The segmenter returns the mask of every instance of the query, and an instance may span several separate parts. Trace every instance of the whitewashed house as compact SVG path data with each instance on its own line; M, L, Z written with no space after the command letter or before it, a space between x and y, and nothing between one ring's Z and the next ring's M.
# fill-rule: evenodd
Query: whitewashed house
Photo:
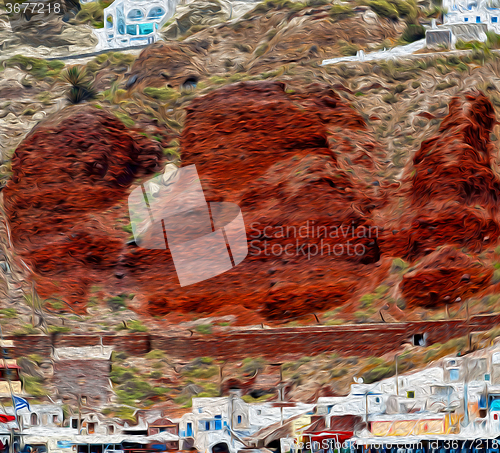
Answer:
M210 398L192 398L192 412L183 416L179 424L179 437L181 441L180 449L185 450L192 448L210 453L235 452L245 447L243 439L265 427L297 415L312 411L316 405L299 403L290 403L290 407L278 407L271 402L266 403L252 404L247 403L237 396L233 395L228 397Z
M443 0L443 7L448 11L444 16L444 25L451 24L483 24L487 25L488 30L494 31L500 34L500 3L496 0Z
M99 48L121 48L133 46L146 45L158 41L158 31L174 14L179 0L117 0L104 10L104 28L100 29L94 30L99 39Z

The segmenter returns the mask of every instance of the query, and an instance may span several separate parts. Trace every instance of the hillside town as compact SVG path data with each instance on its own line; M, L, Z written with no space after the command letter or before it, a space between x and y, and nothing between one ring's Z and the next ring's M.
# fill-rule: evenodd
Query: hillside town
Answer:
M193 451L212 453L279 452L389 451L418 452L499 451L497 438L500 434L500 342L496 341L490 346L464 355L447 356L431 363L427 368L398 374L398 362L404 361L405 353L395 354L396 375L371 383L364 383L362 378L354 377L350 392L344 396L319 397L314 403L287 400L284 383L280 380L275 397L271 401L248 403L243 399L241 386L231 384L224 386L220 397L194 397L182 410L141 409L134 412L134 421L106 416L106 407L114 401L113 385L109 380L112 348L108 346L72 347L55 348L52 355L54 381L57 387L57 394L49 397L51 403L40 403L22 387L20 367L11 357L12 341L2 340L4 358L1 363L0 398L3 413L0 417L0 438L2 451L34 453L64 452L91 453Z

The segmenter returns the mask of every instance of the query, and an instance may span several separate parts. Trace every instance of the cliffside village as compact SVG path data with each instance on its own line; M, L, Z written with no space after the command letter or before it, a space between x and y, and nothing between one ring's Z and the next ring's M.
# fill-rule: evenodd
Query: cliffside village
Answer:
M95 453L183 451L250 453L257 451L292 452L346 452L435 453L471 451L489 453L498 453L497 438L500 434L500 343L462 357L446 357L417 372L401 374L391 377L368 385L355 377L349 395L340 397L321 397L313 404L284 400L284 385L278 385L279 393L275 401L248 403L241 398L241 389L230 388L227 395L213 398L194 397L184 412L164 410L136 410L133 422L105 416L102 409L113 402L113 388L109 378L112 348L106 346L54 348L51 371L58 393L49 397L51 404L36 404L32 396L25 393L21 383L20 368L14 359L5 358L1 362L0 395L3 413L0 417L0 449L6 452L47 453ZM12 342L3 341L4 357L8 357Z

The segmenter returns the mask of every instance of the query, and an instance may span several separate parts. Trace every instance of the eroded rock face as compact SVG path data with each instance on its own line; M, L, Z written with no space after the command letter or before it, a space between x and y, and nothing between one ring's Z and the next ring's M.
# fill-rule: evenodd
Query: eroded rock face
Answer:
M325 86L312 86L302 92L288 93L282 83L248 82L233 85L213 92L192 102L188 109L181 141L183 165L196 164L207 201L234 202L241 208L247 229L249 254L245 261L230 271L206 281L179 289L169 252L136 249L124 254L123 261L128 280L141 288L141 292L155 294L144 307L152 314L161 314L163 300L158 293L166 295L170 308L185 311L215 311L221 307L239 304L253 310L260 310L269 319L277 320L323 310L346 301L352 293L370 281L370 269L378 262L379 254L375 227L370 218L371 209L384 202L369 183L352 176L337 159L336 154L343 152L357 155L357 144L370 143L374 160L381 150L368 140L364 120L334 92ZM331 148L328 131L334 126L343 128L343 134L331 133L336 142L335 151Z
M477 260L449 246L432 253L424 258L415 269L404 276L401 286L403 295L408 302L410 307L415 306L435 307L454 302L459 298L463 300L476 294L489 285L494 270Z
M493 146L490 140L490 133L496 121L491 103L482 93L472 91L453 98L449 107L449 113L442 122L437 135L423 142L412 163L405 171L405 195L406 211L395 234L387 234L381 241L385 250L390 250L394 255L417 259L433 251L439 246L450 244L466 247L471 251L478 252L497 242L500 230L498 222L498 199L500 192L500 180L492 169Z
M498 242L496 197L498 182L489 162L492 150L488 135L494 123L490 102L481 94L472 92L455 98L437 136L425 142L406 171L404 186L400 192L377 177L385 157L383 149L373 141L364 119L331 88L317 83L296 92L277 82L245 82L221 88L195 100L189 105L181 138L182 166L196 165L207 201L236 203L241 209L246 226L249 254L240 265L214 278L180 288L170 250L150 250L125 244L129 236L117 226L128 223L126 198L140 178L161 170L161 149L138 133L129 130L110 114L89 107L66 109L60 117L42 123L19 145L13 160L13 176L4 191L6 212L12 226L14 246L33 268L43 296L56 293L84 311L89 284L101 283L110 293L139 293L133 309L145 315L163 316L171 311L215 313L236 311L278 322L356 302L387 278L393 257L403 257L416 267L402 279L400 294L412 305L434 306L481 292L489 286L492 272L486 264L455 250L464 246L472 254ZM392 208L393 203L404 205L404 214Z
M125 197L130 186L136 178L154 172L160 168L161 148L136 132L130 131L112 115L91 107L72 107L64 110L60 115L42 123L33 130L17 149L12 160L13 176L4 189L4 205L11 228L13 244L19 254L25 258L40 280L41 295L54 291L63 295L78 308L85 308L88 285L93 279L100 280L99 273L113 268L116 264L126 236L123 232L117 231L113 222L106 218L106 211Z
M132 66L127 83L127 88L142 86L153 86L157 87L166 86L170 86L174 88L179 88L188 81L192 80L196 82L207 74L203 64L203 59L206 55L206 50L203 46L203 44L167 43L160 41L149 46L141 53Z

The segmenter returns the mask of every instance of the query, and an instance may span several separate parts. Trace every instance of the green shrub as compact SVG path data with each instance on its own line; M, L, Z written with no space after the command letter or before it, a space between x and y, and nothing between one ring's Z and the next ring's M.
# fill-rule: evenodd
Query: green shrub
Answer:
M255 55L259 57L265 54L269 47L269 43L265 43L256 48L255 52Z
M338 43L340 47L340 51L342 55L348 56L352 56L357 54L359 47L356 45L339 39Z
M73 104L77 104L86 100L95 98L96 92L91 81L88 77L88 74L86 68L82 66L75 65L75 66L70 67L65 71L62 74L63 79L71 86L67 94L67 99Z
M371 306L375 300L376 299L375 295L371 294L366 294L362 296L360 300L362 308L367 308Z
M70 327L62 326L50 326L48 330L50 331L48 332L52 334L59 333L67 333L71 332L71 328Z
M204 324L196 326L196 331L201 334L205 334L207 335L212 334L212 325L210 324Z
M135 121L131 118L126 113L120 112L114 112L115 116L126 126L128 127L132 127L135 125Z
M149 352L148 352L145 357L148 359L162 359L165 357L165 353L163 351L159 350L153 350Z
M329 15L333 21L336 21L344 19L350 17L354 16L354 10L348 5L333 4L329 11Z
M76 16L71 22L74 24L87 24L91 25L95 28L104 28L104 9L110 5L113 1L98 1L96 2L92 2L81 5L81 9Z
M116 394L120 403L123 404L133 406L138 402L141 404L147 404L147 399L155 396L156 394L153 387L148 383L144 381L137 379L133 379L123 384L116 390Z
M173 100L179 98L179 93L175 90L171 88L167 87L158 88L152 87L148 87L144 88L144 94L145 94L153 98L162 102L166 102L168 100Z
M211 366L209 367L201 367L190 370L183 373L185 376L197 379L209 379L218 375L219 373L219 368L215 366Z
M40 333L38 329L33 327L31 324L26 324L20 328L15 330L12 334L16 336L31 335L35 335Z
M305 3L306 6L310 6L314 7L323 6L328 4L331 3L329 0L306 0Z
M330 377L335 379L343 376L349 373L349 369L344 367L340 368L334 368L330 373Z
M500 35L495 33L496 32L488 31L487 33L486 31L487 39L486 43L490 48L495 49L496 49L500 48Z
M3 309L0 309L0 315L2 315L1 317L10 319L18 317L17 316L17 311L13 308L7 308Z
M42 397L46 396L50 394L44 386L44 382L43 378L23 375L22 379L24 392L33 396L38 397Z
M372 0L367 3L374 12L378 15L385 18L393 20L397 20L399 16L398 10L391 4L384 0Z
M288 9L294 11L298 11L304 8L306 5L298 2L294 2L289 0L265 0L264 2L260 3L252 10L246 13L243 17L246 18L250 18L256 15L264 15L273 10L277 10Z
M135 410L135 409L128 407L124 406L120 406L115 409L114 412L116 416L117 417L123 420L127 420L131 421L136 422L135 415L134 416Z
M262 358L260 357L256 357L258 358L245 358L242 363L243 365L243 372L247 374L256 374L254 373L259 372L263 371L266 365L266 361Z
M121 384L127 381L135 378L134 372L138 371L133 368L127 368L115 365L113 365L110 374L110 379L113 383L117 384Z
M126 302L128 297L125 293L120 295L111 297L106 302L106 304L114 311L115 311L126 308L127 307L127 303Z
M390 365L384 364L378 366L367 372L362 375L363 379L366 384L370 384L391 376L395 374L395 365L393 364Z
M28 72L36 78L42 80L48 77L57 77L65 66L64 62L57 60L48 61L41 59L32 57L28 57L20 55L16 55L3 62L3 67L18 67L24 71Z
M137 320L133 320L128 322L128 329L133 332L146 332L149 330L148 329L141 321Z
M407 262L400 258L395 258L392 263L391 268L391 272L401 272L407 269L409 265L408 264ZM421 85L418 82L418 86L413 86L413 84L412 83L413 88L416 88Z
M418 24L407 24L405 29L403 32L402 36L401 36L403 40L409 43L419 40L424 39L425 37L425 29L422 25Z
M397 103L398 99L397 98L393 93L389 93L389 94L383 96L382 99L385 102L391 104Z

